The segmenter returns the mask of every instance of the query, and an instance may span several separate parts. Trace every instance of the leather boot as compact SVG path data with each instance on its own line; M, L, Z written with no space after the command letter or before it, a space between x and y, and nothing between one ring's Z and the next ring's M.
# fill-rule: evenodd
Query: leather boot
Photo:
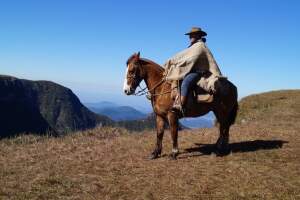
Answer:
M180 96L180 98L179 100L179 96L177 96L174 102L172 109L178 111L182 111L186 108L185 107L187 101L187 97L185 96Z

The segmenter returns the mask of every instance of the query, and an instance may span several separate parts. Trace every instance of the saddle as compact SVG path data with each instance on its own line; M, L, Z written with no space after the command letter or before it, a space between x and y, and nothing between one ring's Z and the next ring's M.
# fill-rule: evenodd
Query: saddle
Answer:
M199 103L209 103L213 102L214 98L213 94L206 91L202 88L200 86L196 85L193 89L192 87L192 91L189 92L189 98L191 98L192 96L193 100L194 100ZM183 81L172 81L171 84L171 90L172 88L171 97L174 101L178 95L179 97L180 95L180 90L181 82Z

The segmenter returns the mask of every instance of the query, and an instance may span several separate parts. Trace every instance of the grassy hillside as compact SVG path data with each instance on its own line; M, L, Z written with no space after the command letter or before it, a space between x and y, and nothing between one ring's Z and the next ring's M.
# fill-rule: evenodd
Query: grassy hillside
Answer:
M300 113L300 90L282 90L280 91L275 91L259 94L248 96L242 99L239 103L240 108L237 120L238 123L255 122L268 122L274 124L276 124L283 121L288 124L293 125L299 123Z
M22 136L10 139L0 140L0 199L121 199L126 200L139 199L143 200L170 199L291 199L300 199L300 140L299 109L298 105L299 91L285 91L252 96L246 98L241 101L238 121L243 123L232 126L230 142L231 153L223 157L216 157L213 152L215 142L218 136L217 128L192 130L184 130L179 133L179 140L180 154L176 161L169 160L167 154L171 152L171 142L170 133L166 131L164 141L164 151L161 158L150 161L146 159L153 148L155 141L155 131L149 131L138 134L131 134L124 129L112 128L99 128L57 138L30 136ZM265 105L257 104L257 99ZM293 98L286 98L287 95L293 95ZM268 107L266 102L272 102Z

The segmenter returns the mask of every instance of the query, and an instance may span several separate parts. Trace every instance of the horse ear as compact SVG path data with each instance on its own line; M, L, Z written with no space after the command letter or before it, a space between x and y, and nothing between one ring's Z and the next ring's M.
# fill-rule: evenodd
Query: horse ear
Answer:
M136 55L136 56L139 60L140 56L140 52L139 51Z

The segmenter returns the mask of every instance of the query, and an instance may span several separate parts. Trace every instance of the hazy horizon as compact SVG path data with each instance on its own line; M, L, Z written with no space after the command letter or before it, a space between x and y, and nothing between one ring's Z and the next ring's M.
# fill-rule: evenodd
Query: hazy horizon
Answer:
M142 57L148 58L160 64L164 63L167 59L188 46L188 39L184 34L193 26L198 26L202 28L208 33L207 44L219 65L223 74L238 87L239 99L247 95L281 89L300 89L300 73L298 56L300 51L299 29L300 13L300 2L291 0L283 2L278 0L265 0L237 1L239 0L201 2L197 1L186 2L134 1L119 2L115 1L91 1L87 2L61 1L31 1L17 1L1 2L0 7L0 74L4 74L32 80L49 80L68 87L84 102L110 101L144 110L150 110L150 102L144 97L130 97L123 94L122 88L127 58L135 52L140 51Z

